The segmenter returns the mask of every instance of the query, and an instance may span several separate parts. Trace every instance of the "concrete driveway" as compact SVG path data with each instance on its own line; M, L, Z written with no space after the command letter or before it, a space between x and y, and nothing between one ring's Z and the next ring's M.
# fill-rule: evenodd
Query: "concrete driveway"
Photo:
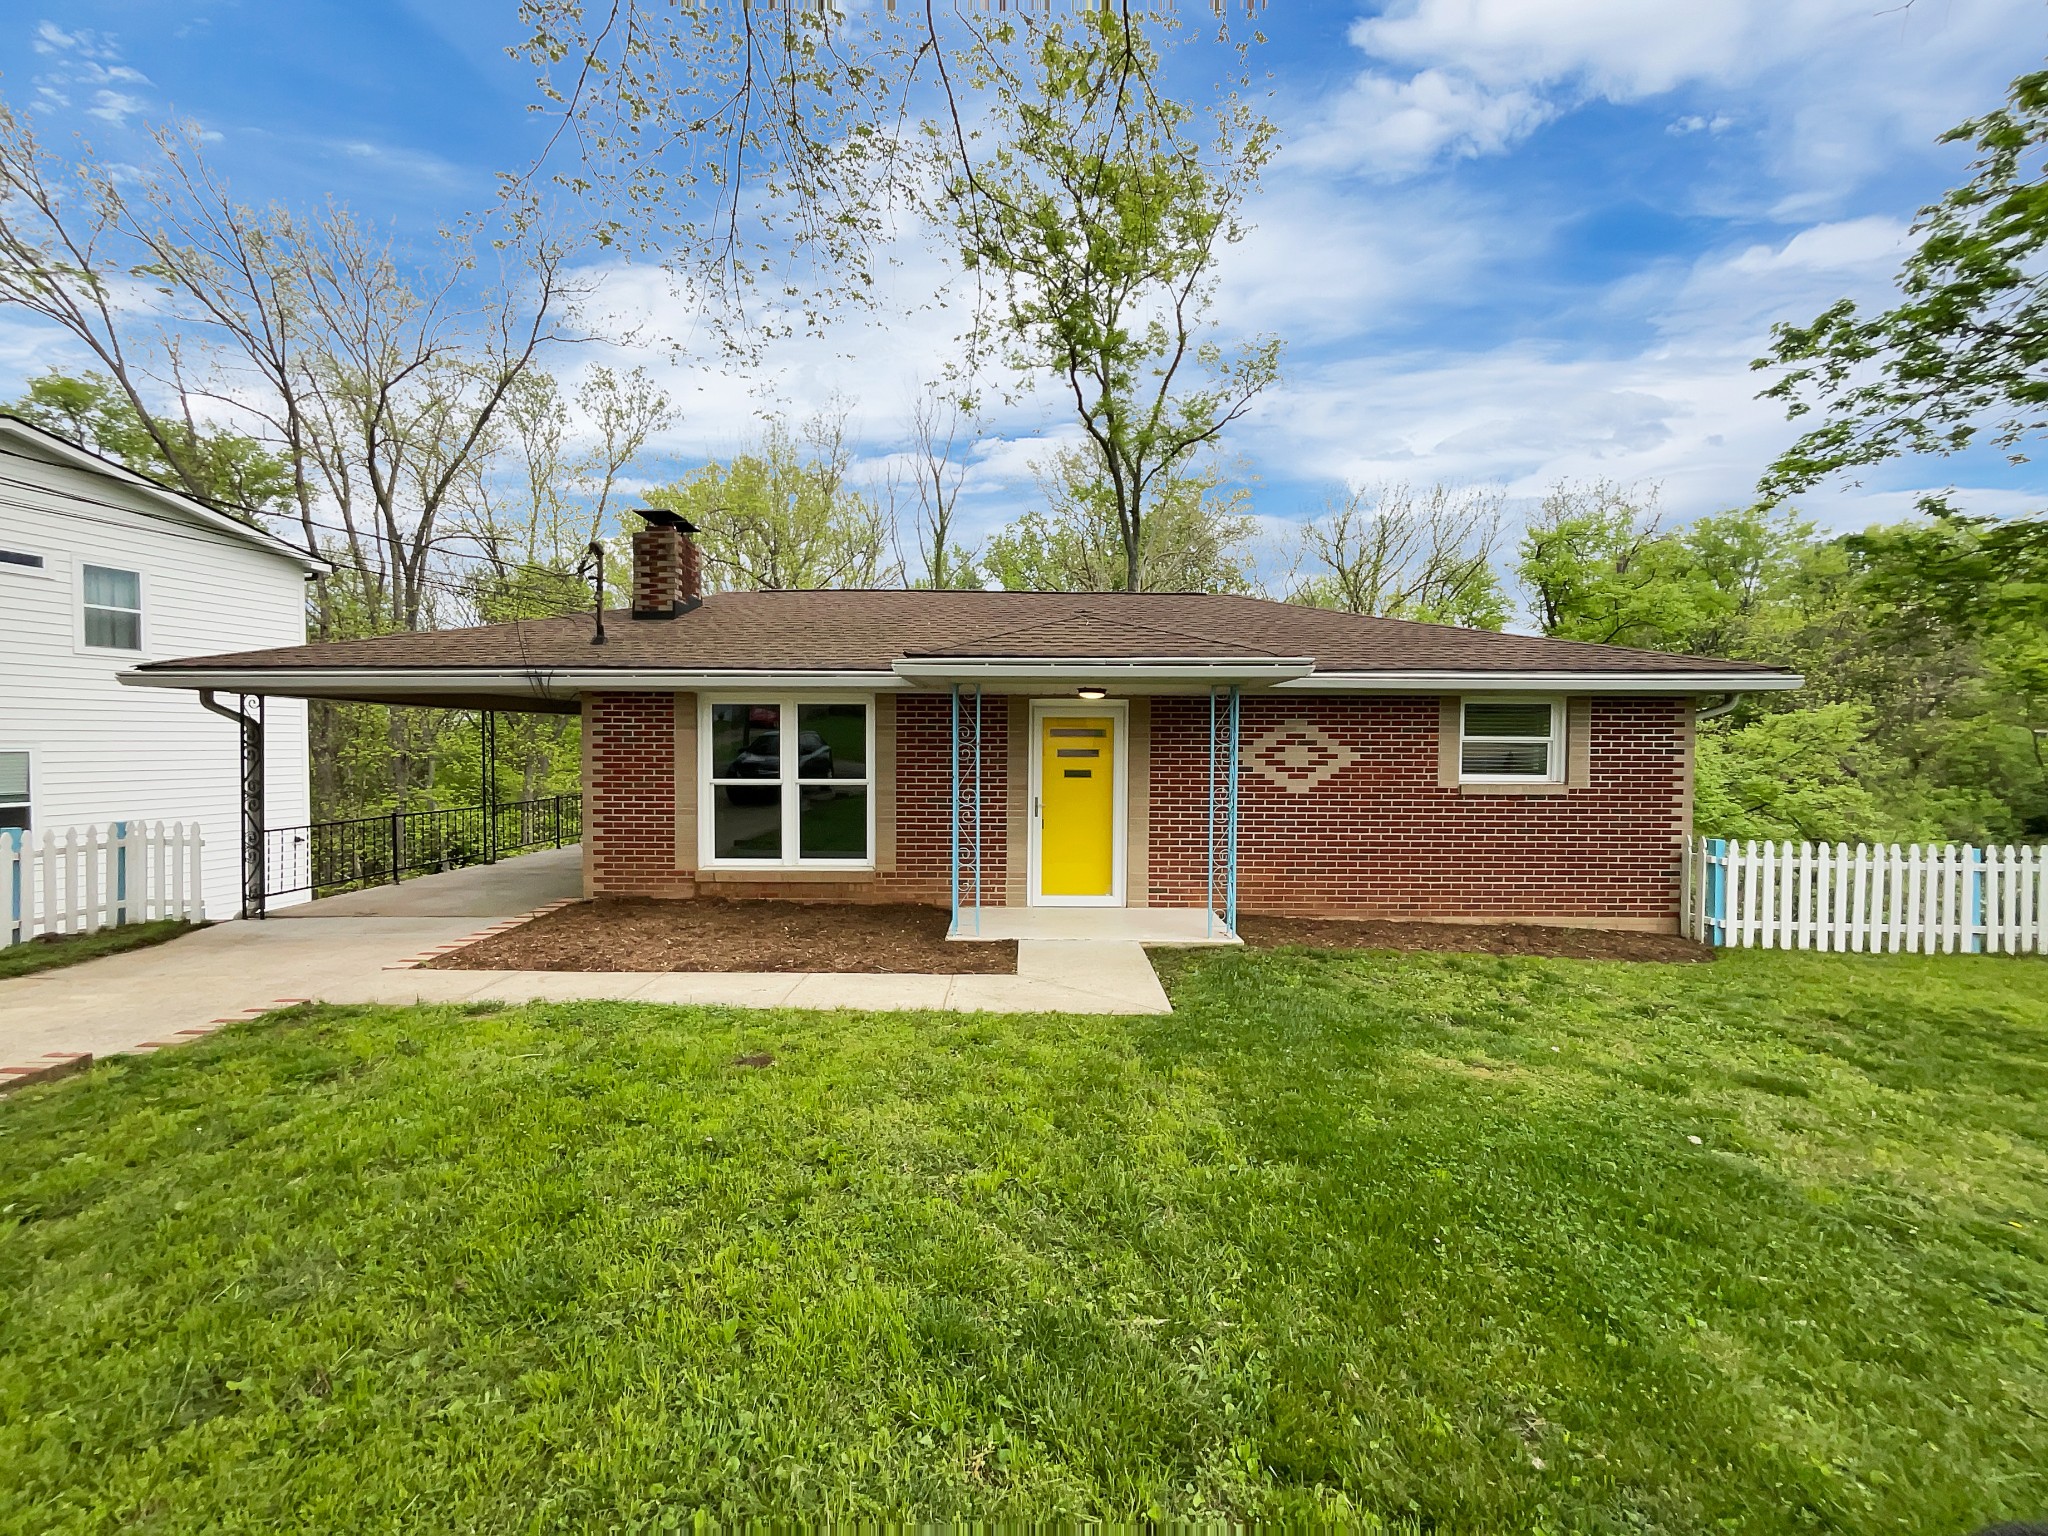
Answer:
M487 923L581 894L581 849L573 846L288 907L267 920L224 922L165 944L0 983L0 1067L38 1064L56 1053L108 1054L173 1040L183 1031L202 1031L222 1020L268 1010L282 1000L410 1001L421 989L409 984L414 972L386 970L432 946L462 939Z
M263 921L228 921L165 944L0 983L0 1074L59 1069L74 1058L156 1048L292 1002L393 1003L550 999L776 1007L1153 1014L1171 1011L1136 930L1096 939L1019 937L1017 975L440 971L402 968L421 952L468 937L494 921L581 895L581 850L572 846L290 907ZM1149 936L1153 942L1201 942L1176 930Z

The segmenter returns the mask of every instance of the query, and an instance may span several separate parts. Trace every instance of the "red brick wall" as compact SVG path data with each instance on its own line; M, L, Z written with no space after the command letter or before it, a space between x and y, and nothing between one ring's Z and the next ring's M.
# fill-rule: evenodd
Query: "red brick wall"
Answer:
M951 694L905 694L896 698L896 869L877 880L883 899L951 903L951 782L947 764L951 748ZM1008 856L1005 845L1008 808L1009 700L992 695L983 702L982 714L982 901L989 906L1003 905ZM962 903L973 900L969 879L972 839L972 700L962 699Z
M676 862L677 782L675 721L672 695L648 693L607 693L585 696L586 753L585 822L592 891L601 894L687 897L697 893L698 880ZM896 697L895 867L872 876L832 878L808 871L793 880L771 871L737 881L704 882L706 891L732 898L770 896L815 899L951 902L950 694L907 694ZM1007 700L991 697L983 706L983 900L991 906L1004 902L1009 734ZM971 869L971 714L971 703L963 709L962 865ZM971 887L963 885L962 901L972 900ZM695 774L694 762L680 770Z
M586 756L584 814L586 865L594 894L688 896L695 890L691 874L676 867L677 787L675 696L667 693L606 693L585 695L583 714Z
M1289 792L1256 771L1240 772L1239 904L1247 912L1470 920L1532 918L1676 925L1679 862L1690 772L1688 704L1678 699L1592 699L1588 779L1584 787L1550 794L1469 794L1439 785L1439 700L1430 697L1247 700L1241 731L1246 744L1285 721L1307 721L1353 755L1349 765L1305 793ZM1150 901L1160 906L1201 904L1204 898L1207 705L1204 699L1155 699L1151 749Z
M1243 911L1439 919L1543 918L1649 926L1676 922L1678 864L1689 779L1688 705L1679 699L1591 700L1586 785L1551 794L1467 794L1438 784L1439 700L1384 698L1246 699L1242 731L1247 744L1275 725L1306 720L1353 755L1347 767L1305 793L1289 793L1256 771L1241 771L1239 898ZM697 882L676 864L675 722L671 695L595 694L586 699L586 834L593 889L601 893L689 896ZM868 878L799 882L774 876L715 887L720 895L947 902L950 898L949 696L907 693L896 698L895 867ZM1151 701L1149 890L1131 896L1161 906L1201 905L1204 892L1207 701L1161 697ZM992 699L984 710L983 901L1004 902L1009 750L1008 701Z

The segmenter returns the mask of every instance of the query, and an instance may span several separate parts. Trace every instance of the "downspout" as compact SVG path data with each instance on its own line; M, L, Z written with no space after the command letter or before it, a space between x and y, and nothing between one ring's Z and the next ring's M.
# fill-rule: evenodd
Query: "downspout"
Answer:
M1709 709L1696 710L1694 717L1694 724L1705 721L1723 717L1732 712L1746 696L1740 692L1729 694L1724 702Z
M264 799L263 722L260 712L254 716L219 704L212 689L201 689L198 700L205 709L238 724L240 737L240 848L242 871L242 905L240 916L244 919L260 919L266 916L266 888L264 853Z

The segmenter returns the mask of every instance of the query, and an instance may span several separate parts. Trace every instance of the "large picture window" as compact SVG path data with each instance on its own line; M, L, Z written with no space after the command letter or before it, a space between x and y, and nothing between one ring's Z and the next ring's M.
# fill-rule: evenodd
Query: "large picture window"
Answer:
M872 862L872 709L868 703L766 697L752 700L710 700L700 715L703 767L700 802L706 819L704 856L710 864L867 866Z
M1466 782L1560 782L1564 768L1562 699L1476 699L1461 701L1460 780Z
M142 649L142 604L140 575L136 572L86 565L82 566L84 642L88 647L135 651Z

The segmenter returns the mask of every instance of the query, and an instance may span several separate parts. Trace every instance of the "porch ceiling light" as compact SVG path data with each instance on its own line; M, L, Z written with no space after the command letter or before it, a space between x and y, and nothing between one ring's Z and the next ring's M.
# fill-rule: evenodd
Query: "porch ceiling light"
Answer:
M1078 687L1077 694L1080 699L1093 701L1105 699L1108 691L1100 686L1091 686Z

